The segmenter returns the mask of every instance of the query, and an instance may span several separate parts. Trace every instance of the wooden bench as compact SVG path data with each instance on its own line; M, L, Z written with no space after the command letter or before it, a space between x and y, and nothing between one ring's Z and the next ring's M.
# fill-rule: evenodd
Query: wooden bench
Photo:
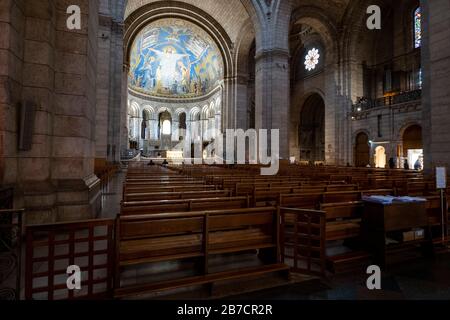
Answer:
M151 193L172 192L182 192L187 190L192 191L200 191L217 190L217 186L207 185L194 185L188 184L181 186L156 186L134 187L130 187L124 186L124 194L131 193L135 194L140 193Z
M228 190L214 190L212 191L196 191L174 192L162 192L148 193L126 194L124 196L124 202L148 201L165 200L188 199L214 198L221 197L230 197L232 193Z
M284 194L280 195L279 204L280 206L288 208L311 209L318 209L320 202L322 198L322 193L316 193L306 194L302 193L300 194Z
M321 204L320 210L325 212L326 216L326 241L343 240L360 236L361 232L361 225L360 227L361 219L363 214L364 206L362 202L339 202L341 203L325 204Z
M119 217L116 225L117 253L118 267L116 273L116 284L115 297L120 298L137 295L154 293L181 287L212 283L233 278L242 278L276 272L281 272L287 277L290 269L285 265L280 263L279 244L279 213L277 208L271 207L251 209L225 210L146 215ZM144 264L185 259L196 259L198 267L195 275L162 281L121 287L121 272L124 267L131 267ZM209 266L209 258L215 255L249 252L249 250L258 250L261 266L247 269L233 270L233 259L229 260L231 269L220 272L212 273Z
M250 200L249 197L226 197L222 198L213 198L191 199L146 201L126 202L122 203L121 216L162 213L179 212L191 211L229 209L236 209L249 208L250 204Z
M364 213L364 206L363 202L355 202L341 203L331 204L321 204L321 211L325 212L325 238L327 242L333 241L361 240L362 232L361 219ZM362 247L356 246L354 241L350 252L342 253L327 254L327 269L334 273L341 273L355 270L362 271L364 266L367 266L372 256ZM356 242L360 245L360 241Z

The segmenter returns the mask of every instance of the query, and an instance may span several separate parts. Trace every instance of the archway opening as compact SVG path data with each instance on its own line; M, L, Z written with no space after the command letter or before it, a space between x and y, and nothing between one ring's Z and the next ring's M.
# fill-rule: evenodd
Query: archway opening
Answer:
M421 170L423 169L423 150L422 129L420 125L414 125L407 127L403 134L403 157L408 160L408 164L410 169L414 169Z
M221 112L214 112L214 108L221 110L222 106L216 106L215 102L221 97L224 83L224 60L220 45L216 41L210 30L194 21L170 17L159 19L149 22L136 32L130 45L129 55L128 90L129 100L137 101L141 116L137 143L145 156L151 157L157 154L166 154L170 152L177 151L181 140L186 140L188 145L198 138L209 142L212 138L206 133L215 127L216 115L220 117ZM147 105L151 105L156 110L165 110L152 118L141 109ZM202 106L207 106L195 121L188 121L188 115ZM154 140L149 138L154 133Z
M325 102L319 94L312 94L306 101L303 106L300 116L299 137L300 159L302 161L318 162L325 161Z
M382 146L378 146L375 150L375 167L378 168L386 168L387 159L386 158L386 151L384 147Z
M356 138L355 151L355 166L358 167L365 167L370 164L370 153L369 138L367 134L362 132L358 134Z

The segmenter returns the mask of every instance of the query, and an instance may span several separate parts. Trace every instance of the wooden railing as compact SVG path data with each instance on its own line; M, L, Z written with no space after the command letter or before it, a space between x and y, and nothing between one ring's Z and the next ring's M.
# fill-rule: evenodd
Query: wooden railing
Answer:
M280 230L281 256L281 261L291 267L291 272L323 276L326 276L326 221L325 212L320 211L286 208L280 208L281 225Z
M30 300L99 299L112 297L112 293L114 274L114 256L115 252L114 233L115 220L96 220L80 222L30 226L26 227L26 244L25 299ZM69 290L67 283L68 277L67 270L68 266L79 266L81 273L81 290Z

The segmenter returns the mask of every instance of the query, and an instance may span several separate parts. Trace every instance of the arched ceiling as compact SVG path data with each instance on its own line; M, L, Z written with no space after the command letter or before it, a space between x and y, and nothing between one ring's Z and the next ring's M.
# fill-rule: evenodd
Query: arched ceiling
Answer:
M212 16L226 31L232 41L235 42L238 37L243 25L244 25L249 18L249 15L240 0L228 0L224 1L212 0L179 0L177 1L187 3L196 7ZM125 19L132 13L141 7L159 1L157 0L128 0L125 12Z
M293 6L294 10L295 10L304 6L314 6L319 8L325 12L329 17L333 18L334 21L339 22L341 21L346 11L348 6L352 0L293 0L294 5Z

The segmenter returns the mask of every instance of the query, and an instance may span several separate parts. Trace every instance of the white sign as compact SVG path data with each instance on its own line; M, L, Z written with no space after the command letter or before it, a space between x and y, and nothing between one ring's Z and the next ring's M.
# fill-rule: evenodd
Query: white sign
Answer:
M447 181L446 168L444 167L437 167L436 170L436 185L437 189L446 189L447 185Z

